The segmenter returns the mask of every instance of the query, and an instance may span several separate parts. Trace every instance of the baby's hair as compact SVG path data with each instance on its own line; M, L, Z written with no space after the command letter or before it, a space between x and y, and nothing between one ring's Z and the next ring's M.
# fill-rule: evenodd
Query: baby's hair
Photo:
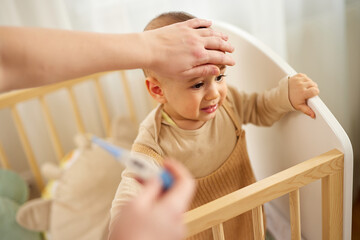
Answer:
M185 12L166 12L156 17L149 22L145 28L144 31L156 29L162 27L176 23L183 22L194 18L196 17L192 15Z
M183 22L194 18L196 17L192 15L185 12L167 12L162 14L161 14L153 19L148 23L144 29L144 31L152 30L176 23ZM143 69L144 74L146 77L150 75L152 75L148 69Z

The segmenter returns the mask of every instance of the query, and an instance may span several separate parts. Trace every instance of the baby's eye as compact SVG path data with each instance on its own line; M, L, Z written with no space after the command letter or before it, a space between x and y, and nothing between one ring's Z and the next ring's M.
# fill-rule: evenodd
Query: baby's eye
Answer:
M223 80L224 76L225 77L227 76L223 74L221 74L215 78L215 81L219 82Z
M197 89L201 88L204 84L205 83L202 82L198 83L192 86L192 88Z

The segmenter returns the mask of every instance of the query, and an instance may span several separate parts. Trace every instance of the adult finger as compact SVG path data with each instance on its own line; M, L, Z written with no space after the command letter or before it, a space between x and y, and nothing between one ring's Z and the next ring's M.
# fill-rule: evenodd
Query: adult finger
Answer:
M223 52L215 50L206 50L206 54L203 57L199 59L199 63L196 65L200 65L209 63L217 65L227 65L231 66L235 65L235 62L231 55L223 53Z
M143 188L142 192L138 195L137 199L140 205L150 205L154 203L158 199L162 192L162 186L161 182L159 178L156 177L151 179L143 183Z
M192 19L191 19L184 22L184 24L185 24L190 27L193 28L206 27L206 28L211 26L212 24L212 22L208 20L196 18Z
M220 70L216 65L210 64L203 64L205 65L200 65L188 70L184 72L183 73L185 78L206 77L207 76L216 76L220 74Z
M201 35L199 36L206 37L218 37L226 41L228 40L228 35L225 34L221 32L215 30L211 28L200 28L202 29L197 29L197 32Z
M209 28L212 24L212 22L208 20L200 19L196 18L194 19L188 20L184 22L186 25L192 28L196 29L201 33L207 35L200 35L203 36L217 36L227 41L228 40L228 36L226 34L216 31L212 30L214 29ZM197 29L200 28L202 29Z
M234 51L234 48L230 43L223 40L217 37L208 37L205 39L204 46L205 48L211 50L219 50L223 52L228 52L230 53Z
M171 173L174 178L174 185L163 195L162 202L167 205L172 206L172 209L178 212L178 213L182 213L186 211L194 194L195 184L193 179L189 172L179 163L173 160L168 160L164 162L164 167Z

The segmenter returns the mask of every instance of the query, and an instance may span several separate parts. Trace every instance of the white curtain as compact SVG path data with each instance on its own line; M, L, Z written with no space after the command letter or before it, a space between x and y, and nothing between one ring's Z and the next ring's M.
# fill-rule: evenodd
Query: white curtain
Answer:
M360 88L360 0L221 0L185 0L181 1L169 0L154 0L150 1L140 0L54 0L50 1L44 0L0 0L0 25L29 26L49 27L101 32L136 32L141 31L148 21L159 14L168 11L185 11L202 18L225 21L241 27L258 38L287 60L292 67L299 72L305 73L318 83L320 88L320 96L342 125L348 134L353 144L355 159L355 169L359 169L360 147L360 96L359 92ZM5 121L9 113L0 113L0 142L6 142ZM359 182L358 171L354 171L355 177L354 187L358 190ZM29 109L21 109L24 114L28 114Z

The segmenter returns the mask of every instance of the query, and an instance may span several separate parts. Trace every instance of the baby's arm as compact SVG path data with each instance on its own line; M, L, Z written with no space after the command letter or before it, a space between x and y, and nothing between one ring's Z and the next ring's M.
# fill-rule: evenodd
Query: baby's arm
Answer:
M294 108L313 118L315 118L315 114L311 108L307 105L307 100L310 98L315 96L319 94L319 92L318 85L309 78L304 74L300 73L288 78L288 85L289 89L288 91L288 95L290 102Z
M141 193L143 188L141 184L136 180L137 178L136 174L132 172L127 169L125 169L122 174L122 179L119 185L113 201L110 213L111 213L110 228L109 226L110 234L113 230L113 224L116 219L120 216L123 208L125 206ZM157 163L154 160L151 165L151 166L155 168L159 167Z
M129 202L141 192L141 188L142 188L140 183L136 181L135 176L135 175L130 172L126 169L125 169L122 174L122 179L119 185L112 203L111 212L110 228L111 228L112 222L117 218L121 211L123 206L127 204Z
M233 103L237 113L239 116L241 124L246 124L250 123L259 126L270 126L280 119L282 116L291 111L296 111L291 104L288 95L288 80L286 76L279 81L278 86L260 93L252 93L238 92L233 88L229 86L228 97L229 101Z

